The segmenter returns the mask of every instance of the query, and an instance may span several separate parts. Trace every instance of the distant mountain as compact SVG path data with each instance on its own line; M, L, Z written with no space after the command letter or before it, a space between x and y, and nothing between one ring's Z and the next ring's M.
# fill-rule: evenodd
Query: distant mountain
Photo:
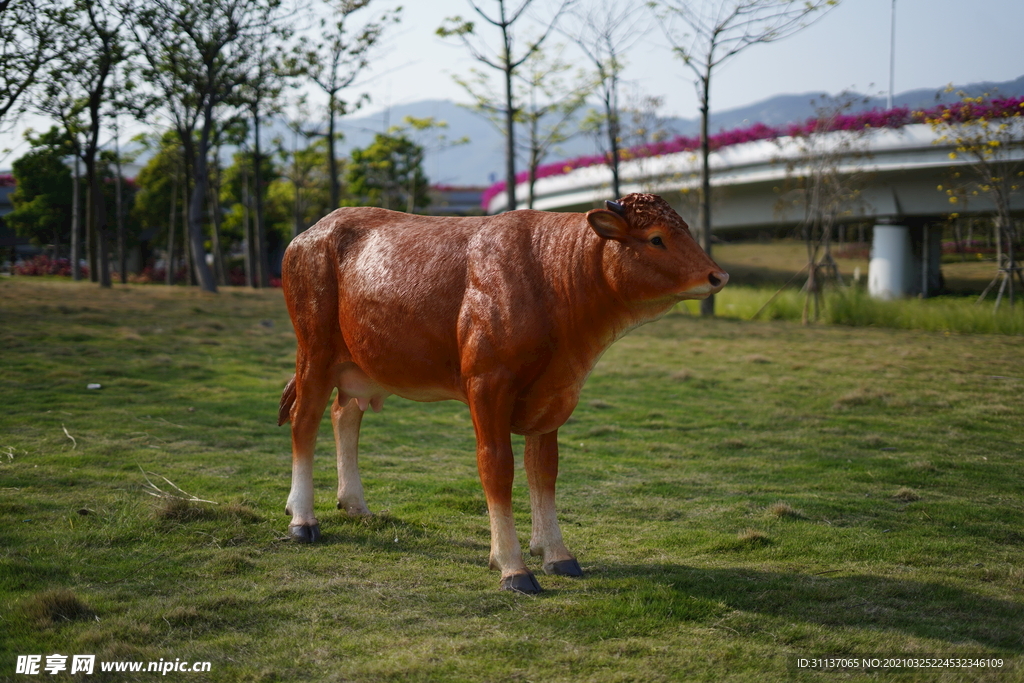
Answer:
M451 140L468 135L471 144L445 149L439 152L426 151L425 172L433 184L485 186L504 177L504 141L497 129L486 119L461 106L446 100L428 100L394 107L388 111L368 116L343 118L340 127L345 136L341 149L345 152L354 147L363 147L371 141L374 133L386 130L387 126L400 124L404 116L431 117L448 122L449 128L444 132ZM712 113L710 126L713 131L728 129L759 122L768 125L778 125L805 120L814 115L815 106L812 101L820 102L827 93L805 93L775 96L750 105ZM912 90L895 95L893 105L922 108L958 100L957 90L974 95L985 93L1013 96L1024 95L1024 75L1016 80L998 83L986 82L954 87L952 92L945 92L946 88ZM548 161L597 153L594 140L585 136L577 136L563 145ZM699 130L699 118L670 118L665 121L665 127L675 135L696 135ZM885 108L886 97L866 97L854 94L859 101L853 110Z

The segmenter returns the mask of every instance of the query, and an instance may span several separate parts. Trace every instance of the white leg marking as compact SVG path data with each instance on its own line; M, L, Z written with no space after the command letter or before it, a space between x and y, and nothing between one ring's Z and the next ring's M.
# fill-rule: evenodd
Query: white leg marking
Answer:
M490 568L500 570L503 578L526 570L521 548L516 534L512 510L499 509L489 509L491 533L491 549L489 563Z
M336 402L333 406L331 414L336 443L338 476L338 507L351 516L367 516L371 514L366 504L358 468L358 441L361 422L365 408L356 400L349 400L340 410Z
M293 458L292 467L292 484L287 503L287 510L292 515L291 526L312 526L318 523L313 510L313 490L312 457L307 458Z

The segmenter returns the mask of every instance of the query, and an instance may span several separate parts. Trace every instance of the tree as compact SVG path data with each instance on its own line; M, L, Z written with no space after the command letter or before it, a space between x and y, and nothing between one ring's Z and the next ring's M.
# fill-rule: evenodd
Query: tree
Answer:
M64 162L71 150L71 145L64 132L55 127L44 134L28 138L32 146L31 150L11 165L17 185L10 197L14 210L4 217L4 222L22 236L29 237L34 244L41 246L52 243L54 247L54 259L59 258L60 244L69 242L72 216L72 173Z
M506 143L506 206L508 210L516 209L516 163L515 124L519 111L519 105L514 93L514 77L517 71L534 52L539 49L554 29L561 15L573 4L574 0L560 0L553 16L546 24L539 38L527 41L521 53L517 50L514 29L534 0L522 0L515 9L505 0L494 0L497 4L496 13L489 14L479 7L474 0L467 0L475 13L488 24L498 29L501 39L500 48L491 50L477 34L475 23L459 16L449 17L435 32L443 38L457 37L475 60L502 73L504 97L501 101L487 101L486 108L501 114L505 122L503 131Z
M64 4L55 0L0 0L0 130L5 122L21 113L26 104L25 97L43 74L48 63L60 53L63 34L60 28L65 24L68 11Z
M573 12L575 29L566 33L578 45L595 68L598 96L601 103L601 111L595 116L589 117L589 127L607 142L602 147L612 174L612 194L617 199L621 196L619 171L621 145L619 90L622 72L625 67L624 53L646 34L649 26L647 18L636 10L635 4L613 0L602 0L586 8L577 9Z
M289 120L288 125L292 140L291 149L285 148L283 139L277 143L277 154L282 163L282 182L290 186L292 213L291 239L293 239L330 210L330 173L327 162L327 151L328 141L311 128L304 100L300 99L297 116ZM281 194L284 190L271 186L271 194Z
M811 20L819 18L828 10L838 5L839 0L654 0L649 4L655 11L674 52L694 74L701 116L701 195L700 242L706 253L710 256L712 241L709 122L711 78L715 70L733 57L752 45L773 42L789 36L807 26ZM714 297L710 296L701 303L702 315L714 315Z
M157 229L153 241L167 244L165 260L165 284L173 285L176 275L177 227L178 215L185 216L183 197L185 156L177 133L171 129L162 135L149 138L135 138L147 149L153 153L146 165L140 170L136 179L138 190L131 212L132 218L146 228Z
M852 159L865 156L864 141L870 129L839 130L836 122L857 103L851 95L842 94L835 98L827 98L816 107L816 115L812 125L792 136L776 140L782 149L789 147L792 151L786 161L788 182L793 186L782 200L784 210L794 205L802 208L804 215L801 227L807 255L807 276L802 321L805 326L810 322L810 302L814 302L813 319L817 320L820 314L822 289L828 282L843 283L831 251L833 234L842 217L850 215L862 201L861 192L866 174L843 171Z
M257 187L253 179L254 154L251 148L240 148L234 155L232 164L223 170L221 177L219 202L225 212L221 230L225 241L237 240L251 246L255 236L254 223L257 188L261 196L259 200L266 213L264 221L270 228L264 233L268 255L280 246L281 237L287 238L288 233L287 226L289 212L286 204L271 201L271 189L275 183L269 181L280 176L279 168L275 167L272 155L262 154L260 160L260 177L268 181ZM255 287L259 277L258 255L252 248L247 248L245 253L246 285ZM278 231L283 224L285 230L283 235Z
M251 123L252 143L252 169L255 186L261 188L272 179L262 177L262 154L261 123L264 118L281 112L282 106L281 96L289 79L298 74L281 46L272 44L273 40L285 37L285 33L270 26L266 32L256 40L254 46L261 57L255 64L247 81L240 90L240 99L248 113L248 119ZM269 256L267 243L264 200L265 192L256 192L255 201L254 258L257 276L250 284L255 287L269 288Z
M62 15L64 35L72 36L63 46L60 56L51 61L46 85L38 106L42 112L60 120L77 154L85 165L88 192L86 196L90 273L104 287L111 287L109 260L107 210L98 164L100 136L109 99L109 80L116 66L128 58L126 42L122 33L126 18L113 4L112 0L77 0L73 11Z
M205 257L203 222L209 186L208 162L216 128L222 109L231 104L237 89L248 81L263 56L256 48L269 29L279 21L280 0L208 0L201 2L186 0L135 0L133 29L146 63L143 73L146 79L158 92L157 100L162 103L179 136L193 175L188 206L188 239L195 276L204 290L216 293L217 285Z
M556 146L567 141L577 131L569 132L570 127L575 123L575 114L586 104L586 99L592 91L592 83L579 73L570 85L561 76L573 67L557 58L547 59L542 49L538 48L524 64L525 73L519 76L526 92L522 98L524 103L519 116L526 131L526 140L522 146L527 155L528 187L527 209L534 209L534 191L538 167Z
M993 99L986 93L975 98L960 92L961 102L944 109L942 113L928 121L939 136L935 143L955 145L955 150L949 154L951 159L962 157L967 160L968 172L957 172L950 187L938 187L949 196L951 204L956 205L969 197L985 197L993 203L996 226L997 256L997 274L979 298L979 303L996 284L1000 283L995 305L997 310L1004 293L1008 293L1011 309L1014 303L1014 275L1024 290L1024 277L1015 252L1015 243L1019 240L1011 213L1011 200L1024 186L1024 160L1021 153L1024 148L1024 103L1016 100Z
M370 5L371 0L327 0L326 4L333 14L333 18L321 17L316 42L321 47L305 52L308 75L327 96L327 129L323 134L327 142L326 151L330 183L330 205L332 210L341 204L340 178L335 148L338 137L336 130L337 118L359 107L366 96L349 103L341 98L340 94L353 85L369 64L373 48L379 43L387 25L400 22L401 8L385 11L373 19L353 27L353 15Z
M427 179L422 170L423 148L411 141L404 132L393 130L385 134L376 134L373 142L364 149L353 149L347 176L348 191L353 205L379 206L387 209L424 208L430 204Z

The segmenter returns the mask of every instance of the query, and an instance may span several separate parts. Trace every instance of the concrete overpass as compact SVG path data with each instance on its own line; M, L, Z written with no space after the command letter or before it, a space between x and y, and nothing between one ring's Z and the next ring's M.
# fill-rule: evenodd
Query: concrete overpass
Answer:
M875 129L851 143L846 131L823 134L819 148L845 150L839 165L840 174L860 177L861 198L840 221L847 223L870 223L874 225L869 290L879 298L935 293L940 285L941 224L952 210L964 215L991 215L995 206L986 198L972 198L968 204L951 205L948 196L936 187L949 184L953 172L959 170L969 177L969 159L962 154L950 159L956 145L941 141L927 124L915 124L896 129ZM795 138L780 138L732 145L711 153L713 200L712 221L715 234L800 225L803 220L803 206L786 200L787 180L798 175L807 152ZM661 195L691 224L697 223L696 198L700 180L700 162L696 152L681 152L625 162L620 167L622 193L649 192ZM611 173L604 165L587 167L536 181L534 208L553 211L584 211L600 206L610 197ZM486 208L488 214L506 210L507 197L503 191L492 198ZM525 208L528 188L524 182L516 187L517 208ZM1024 215L1024 196L1014 196L1013 211ZM1024 150L1016 149L1013 157L1024 161Z

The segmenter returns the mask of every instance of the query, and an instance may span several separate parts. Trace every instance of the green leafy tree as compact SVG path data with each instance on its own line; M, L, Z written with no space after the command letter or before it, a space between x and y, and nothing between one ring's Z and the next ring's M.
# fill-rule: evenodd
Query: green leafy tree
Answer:
M80 0L73 5L73 10L61 15L61 32L67 38L59 55L50 62L43 91L37 99L37 106L41 112L60 121L85 167L88 190L86 195L90 274L103 287L111 287L108 242L108 215L103 184L99 168L100 134L109 108L113 103L109 83L116 68L128 58L129 52L124 29L126 18L120 7L115 6L113 0Z
M60 54L64 35L61 30L67 22L68 7L58 0L0 0L0 129L22 112L26 104L26 96L44 75L47 64Z
M226 243L249 243L255 231L257 187L262 195L259 200L265 211L267 254L274 254L287 241L290 231L287 226L290 214L287 205L271 201L270 189L274 182L269 180L279 178L280 172L273 162L273 156L264 154L260 156L260 171L261 185L257 186L254 172L254 155L251 149L235 152L232 164L221 171L220 193L219 202L224 214L221 230L222 237ZM245 267L249 285L253 285L253 278L258 275L258 264L253 263L258 256L253 249L246 249L244 255L246 262Z
M317 48L305 51L305 59L307 72L312 81L327 95L327 130L321 132L326 142L325 153L329 171L330 208L337 208L341 201L340 173L335 146L341 135L336 131L337 119L358 108L366 98L365 94L350 102L342 98L342 93L354 85L359 76L368 68L373 50L378 46L387 26L400 22L401 7L386 11L362 23L357 20L366 13L361 11L371 5L371 0L326 0L325 4L330 11L329 15L320 19L315 43Z
M270 189L271 201L283 201L287 197L291 210L291 224L290 237L294 238L330 211L330 170L326 160L328 141L320 136L310 144L300 147L300 140L308 140L302 121L296 120L289 123L293 139L291 149L285 149L281 140L278 145L278 155L282 177L272 183Z
M31 239L32 243L38 246L54 244L54 257L59 257L60 245L70 242L72 215L72 173L64 161L71 153L71 143L63 132L55 127L49 131L36 137L28 136L32 147L29 152L14 162L12 168L17 185L10 197L14 210L4 217L4 221L20 235Z
M238 90L251 80L264 55L258 48L265 45L264 39L282 19L280 0L208 0L200 3L187 0L133 0L132 15L136 42L145 59L144 78L156 93L153 102L160 105L172 121L184 148L192 178L188 209L188 239L195 276L204 290L213 292L217 290L214 274L207 264L205 254L204 217L208 210L209 175L208 170L210 149L214 146L218 123L226 110L238 105Z
M131 215L146 228L158 230L154 235L155 240L165 239L170 226L169 219L173 205L177 214L180 203L180 193L177 189L182 173L183 153L175 131L167 131L163 135L152 138L135 138L152 154L146 164L139 172L136 178L138 191Z
M389 209L426 208L430 202L427 179L422 169L423 148L415 143L404 133L395 131L388 134L377 134L373 142L364 149L353 149L347 176L349 200L350 205L363 205L378 206Z

